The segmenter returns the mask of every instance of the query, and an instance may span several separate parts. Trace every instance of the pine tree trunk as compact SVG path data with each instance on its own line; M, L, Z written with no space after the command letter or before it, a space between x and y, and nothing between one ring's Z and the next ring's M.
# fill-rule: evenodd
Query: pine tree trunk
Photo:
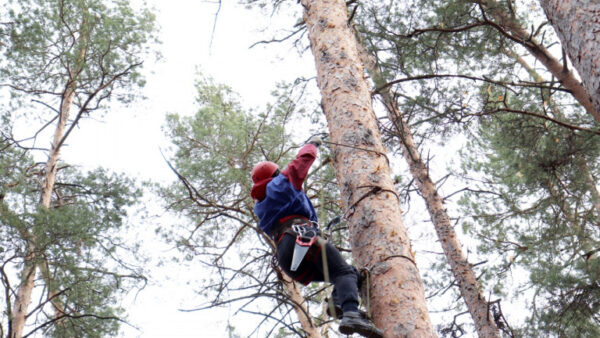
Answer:
M12 338L21 338L25 327L27 311L31 301L31 296L36 275L36 263L38 251L36 244L36 239L34 235L28 234L24 237L28 239L28 253L25 259L22 281L18 289L17 294L13 308L13 315L11 325ZM57 170L57 166L60 150L60 145L68 119L75 93L73 87L68 87L62 99L58 122L54 133L54 137L52 145L46 165L45 175L42 184L42 191L40 199L40 204L46 208L50 208L51 198L56 179ZM52 297L51 289L48 296Z
M344 0L302 0L311 48L315 59L323 107L328 122L334 158L334 165L350 231L350 239L355 263L361 268L368 268L371 272L370 295L370 306L375 324L385 331L385 337L430 337L434 336L425 301L423 284L411 252L411 247L407 232L403 224L398 199L391 177L391 172L374 115L370 93L358 53L356 41L349 26L346 6Z
M321 338L322 336L319 329L310 315L308 308L306 304L306 300L300 292L298 283L288 276L284 271L277 267L275 267L279 282L281 282L283 288L286 296L289 300L296 314L302 328L308 338ZM274 241L263 232L262 234L265 240L270 246L274 253L275 251L276 253L277 247Z
M396 127L401 140L402 153L409 166L412 175L425 202L443 250L470 314L474 322L479 337L500 337L500 333L489 311L489 305L482 292L476 276L463 251L462 246L451 223L442 199L438 192L434 182L429 175L429 171L427 166L420 156L411 131L389 89L382 81L382 77L372 58L367 53L363 46L359 46L361 59L369 72L376 87L384 87L379 93L388 113L388 117Z
M62 140L68 120L75 92L70 86L63 96L63 99L61 103L60 115L54 134L53 142L45 168L45 176L42 185L42 190L40 204L46 208L50 208L52 194L55 186L57 170L57 166L59 158Z
M10 324L8 338L22 338L26 321L26 317L31 300L31 295L34 287L34 283L36 275L36 266L35 262L36 256L35 248L31 241L28 245L28 253L25 258L25 262L22 274L21 283L17 291L12 311L12 317L9 324Z
M549 20L556 32L573 65L581 77L583 85L591 97L591 101L596 111L600 111L600 5L599 1L583 0L540 0L541 5Z
M473 320L479 337L501 337L498 329L489 311L489 304L482 293L475 274L463 251L462 247L445 208L441 197L438 193L435 185L428 173L428 168L417 151L412 134L406 123L401 116L395 103L389 101L389 95L384 101L394 124L398 126L402 136L403 155L407 161L412 175L425 202L444 253L450 265L451 270Z
M547 49L533 38L528 29L522 26L517 19L505 12L496 0L468 0L474 3L480 4L484 6L488 12L507 34L510 34L511 38L522 41L524 46L553 76L557 78L566 89L570 90L573 96L596 121L600 122L600 111L595 106L592 101L592 97L593 93L587 91L581 83L568 68L551 54ZM598 56L596 55L594 60L598 61ZM590 60L594 59L590 55Z
M500 337L500 333L489 311L489 304L482 292L476 276L463 251L462 246L451 223L442 199L438 193L435 185L428 173L428 168L418 152L411 132L401 115L395 103L389 102L390 97L383 99L390 112L393 123L399 127L403 140L403 155L407 161L412 175L422 196L425 200L428 211L433 223L439 240L454 277L473 320L479 337Z
M288 276L284 273L279 274L283 277L282 283L285 290L287 294L293 305L293 307L297 315L299 321L304 332L308 338L322 338L321 334L318 328L314 323L310 315L306 306L306 301L300 292L298 288L298 284L295 282Z

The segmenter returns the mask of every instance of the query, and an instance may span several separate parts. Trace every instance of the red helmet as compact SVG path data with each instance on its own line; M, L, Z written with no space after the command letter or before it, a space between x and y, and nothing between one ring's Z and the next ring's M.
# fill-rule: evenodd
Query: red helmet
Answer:
M255 165L251 172L251 177L254 183L256 183L260 181L273 176L273 175L279 168L277 164L273 162L267 161L263 161Z

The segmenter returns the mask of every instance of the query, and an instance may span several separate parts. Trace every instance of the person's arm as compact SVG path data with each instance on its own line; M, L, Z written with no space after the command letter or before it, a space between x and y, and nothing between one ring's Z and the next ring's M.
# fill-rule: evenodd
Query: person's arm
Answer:
M301 148L298 153L296 157L287 167L282 173L283 175L287 177L294 187L298 190L302 190L302 185L306 178L309 170L317 155L317 150L316 146L312 143L308 143Z

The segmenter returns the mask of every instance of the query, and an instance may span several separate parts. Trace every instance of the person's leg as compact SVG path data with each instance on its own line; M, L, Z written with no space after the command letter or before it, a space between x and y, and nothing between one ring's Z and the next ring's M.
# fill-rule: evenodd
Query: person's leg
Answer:
M334 284L334 290L332 296L337 304L341 305L343 314L339 327L341 333L349 335L355 333L368 337L379 338L383 337L383 332L376 327L371 321L360 315L358 308L358 294L359 274L356 268L346 263L338 250L328 241L325 245L325 250L330 281ZM322 264L318 267L323 268Z
M304 283L308 281L324 281L326 280L334 285L333 296L335 304L340 306L343 311L358 311L358 272L356 268L346 263L345 259L333 244L325 241L325 256L327 263L327 276L323 266L322 247L316 245L311 248L300 265L297 271L290 271L290 267L295 244L295 239L292 235L286 234L279 244L277 253L280 266L291 277L297 281Z
M280 266L287 274L295 280L305 284L311 281L323 281L328 279L334 286L334 291L337 303L341 305L344 313L341 321L339 327L340 332L344 334L358 333L366 337L371 337L378 338L383 337L383 333L378 329L368 320L361 317L358 311L358 272L354 267L346 263L338 250L330 243L326 241L325 248L325 256L327 263L327 274L324 269L321 248L315 245L309 252L300 265L297 271L290 271L290 267L295 244L295 238L287 233L278 245L277 254Z
M325 247L325 251L328 268L328 272L329 276L324 276L324 278L329 278L329 280L334 286L334 288L332 296L335 304L340 306L344 312L349 311L358 311L358 273L356 269L347 263L334 245L326 241ZM325 270L321 264L318 264L319 271L324 274Z

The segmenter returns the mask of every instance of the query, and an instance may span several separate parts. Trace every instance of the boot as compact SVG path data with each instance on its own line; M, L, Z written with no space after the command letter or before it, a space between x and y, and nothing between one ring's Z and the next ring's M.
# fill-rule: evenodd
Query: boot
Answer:
M364 337L373 338L383 338L383 331L379 329L371 322L361 317L359 313L354 311L350 312L344 312L343 317L340 323L339 328L340 333L347 335L350 335L354 333L358 333Z

